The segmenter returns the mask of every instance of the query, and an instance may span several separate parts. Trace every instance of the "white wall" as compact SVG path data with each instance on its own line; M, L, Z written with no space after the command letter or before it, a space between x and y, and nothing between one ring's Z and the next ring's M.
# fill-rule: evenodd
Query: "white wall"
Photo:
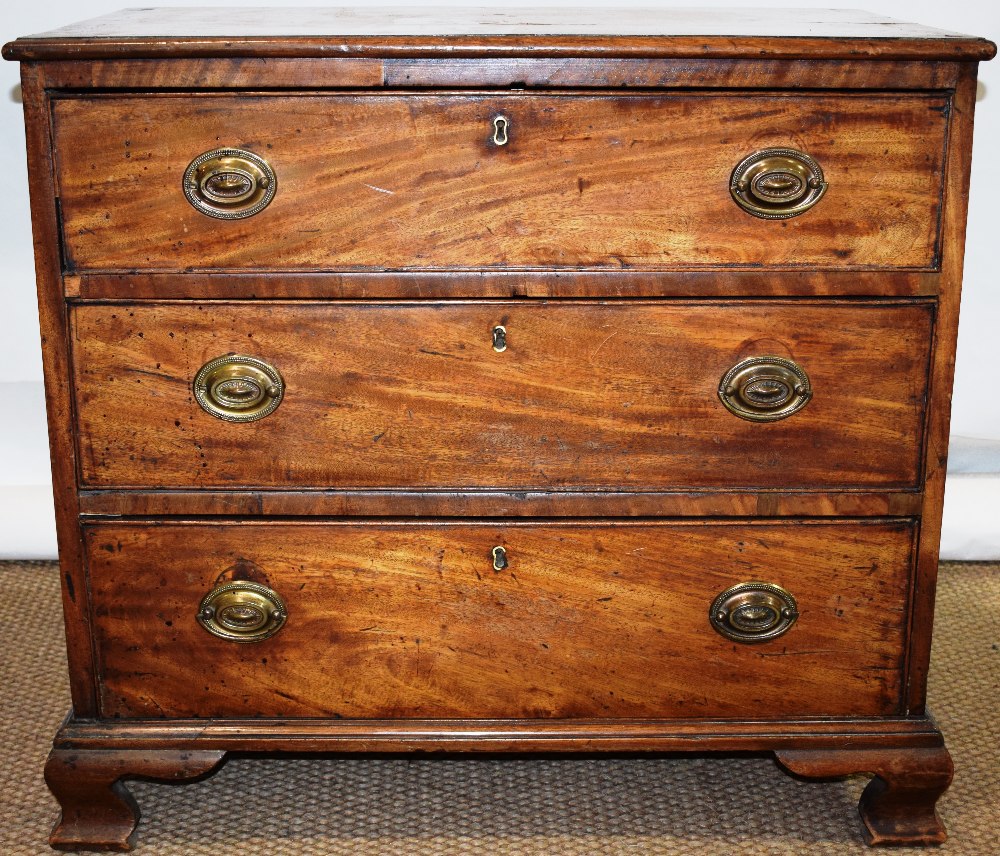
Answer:
M0 557L42 557L54 555L55 547L41 388L41 364L35 302L23 132L16 63L0 63L0 250L4 312L0 320L0 528ZM1000 194L1000 174L995 163L1000 132L1000 64L999 60L981 66L968 231L965 286L954 401L953 434L996 441L989 449L1000 449L1000 396L993 389L992 371L1000 362L1000 289L994 285L992 273L997 263L1000 231L995 210ZM995 454L980 454L980 445L968 442L962 447L967 473L949 477L943 553L974 558L1000 558L1000 527L993 510L1000 508L1000 479ZM862 2L867 11L1000 41L1000 5L994 0L884 0L880 2ZM6 4L0 40L6 41L119 9L123 2L92 0L49 0L45 2ZM829 7L831 0L761 0L658 3L653 0L632 0L627 4L648 7L658 6ZM350 5L350 0L331 0L327 3L272 0L165 2L169 6L310 5ZM618 5L612 0L603 4L542 0L538 3L492 0L497 6L565 6L572 21L572 7ZM431 0L431 4L396 0L394 6L490 6L490 0L466 3ZM997 474L975 475L977 469Z

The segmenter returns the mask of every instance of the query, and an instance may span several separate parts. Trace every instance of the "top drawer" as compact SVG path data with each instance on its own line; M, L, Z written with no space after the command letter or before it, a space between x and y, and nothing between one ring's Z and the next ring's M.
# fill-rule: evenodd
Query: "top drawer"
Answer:
M67 268L74 271L240 269L344 270L590 267L656 269L715 266L926 269L935 267L948 97L935 94L800 95L750 92L738 94L580 96L547 94L392 95L184 95L68 97L54 101L56 165ZM827 191L814 207L790 219L768 220L744 212L730 194L730 179L741 160L770 147L806 152L822 169ZM222 148L242 149L262 158L274 172L269 205L249 217L227 220L203 214L187 200L182 183L186 168L201 154ZM247 189L238 176L224 193ZM780 195L788 190L779 179L770 190Z

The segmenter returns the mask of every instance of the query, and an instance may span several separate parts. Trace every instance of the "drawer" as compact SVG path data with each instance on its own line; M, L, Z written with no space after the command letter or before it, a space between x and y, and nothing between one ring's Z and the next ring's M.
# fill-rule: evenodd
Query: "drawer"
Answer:
M87 304L72 308L73 364L82 484L89 487L439 488L548 489L601 488L631 490L697 487L799 488L916 486L919 481L933 309L932 303L828 302L522 302L491 303L192 303ZM255 421L236 423L212 416L198 404L191 386L201 367L231 352L265 360L284 382L278 409ZM765 354L793 361L807 376L812 395L803 408L775 422L750 421L730 413L719 396L720 382L733 367ZM503 327L504 351L495 350L496 327Z
M114 523L85 526L102 714L123 718L276 716L361 718L716 717L872 716L900 713L913 524L903 521L790 522L496 523ZM748 644L727 639L709 624L710 607L721 592L748 580L777 584L793 597L798 617L783 636ZM204 596L236 581L263 586L276 594L288 620L262 641L236 642L212 635L196 619ZM505 549L505 562L494 563L495 547ZM216 596L220 610L241 608Z
M665 95L472 94L58 96L53 105L54 139L66 266L73 271L247 269L345 270L592 267L649 269L712 266L928 269L937 266L940 202L949 98L943 94L885 93L827 95L774 92L714 93ZM730 177L742 159L769 148L789 148L808 154L821 167L828 190L814 208L790 220L764 220L740 210L730 194ZM186 201L181 179L195 158L222 147L242 149L264 159L275 175L259 199L274 193L268 207L244 219L222 220L202 213Z

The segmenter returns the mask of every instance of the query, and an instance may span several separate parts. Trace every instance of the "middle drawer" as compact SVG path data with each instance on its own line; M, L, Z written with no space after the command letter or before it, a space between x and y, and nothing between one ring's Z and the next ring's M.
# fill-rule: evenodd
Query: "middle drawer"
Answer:
M695 487L912 487L918 485L933 304L808 301L514 303L165 303L76 305L72 317L81 483L93 487L436 488L563 489L604 488L631 490ZM197 401L192 384L203 366L229 353L248 355L271 366L285 387L276 410L254 421L233 423L209 414ZM240 413L240 396L253 396L255 380L236 366L231 376L208 373L223 401ZM751 416L769 419L797 395L800 371L807 403L786 417L766 422L734 415L722 399L751 404Z

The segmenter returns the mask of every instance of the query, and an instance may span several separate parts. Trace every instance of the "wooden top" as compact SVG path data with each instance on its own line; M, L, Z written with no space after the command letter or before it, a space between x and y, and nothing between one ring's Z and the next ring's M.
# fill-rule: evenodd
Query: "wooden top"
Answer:
M264 8L132 8L9 43L3 49L4 58L18 60L47 59L248 56L573 56L847 58L982 60L994 57L997 47L990 41L849 10L743 9L564 9Z

